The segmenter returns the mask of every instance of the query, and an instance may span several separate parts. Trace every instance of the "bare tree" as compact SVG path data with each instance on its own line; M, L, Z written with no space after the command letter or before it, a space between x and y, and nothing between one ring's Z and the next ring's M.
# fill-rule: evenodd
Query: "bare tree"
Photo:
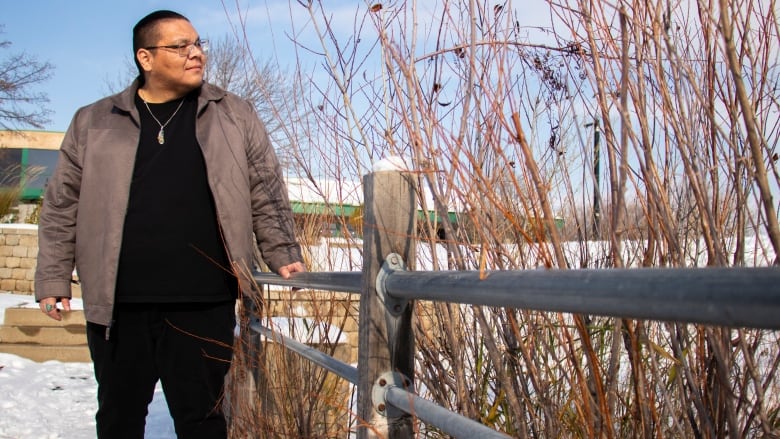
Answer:
M211 41L206 74L206 80L238 95L252 103L265 124L270 136L274 141L280 160L285 167L289 167L291 161L286 144L295 141L290 138L285 125L297 122L294 102L296 94L286 73L270 58L259 63L243 42L230 36L226 36L219 39Z
M49 102L48 94L36 91L34 87L50 78L54 67L49 62L39 62L35 57L23 52L0 57L0 127L7 129L18 129L27 126L37 128L43 128L49 121L48 117L51 112L45 105ZM12 43L8 41L0 41L0 50L8 50ZM3 29L0 25L0 34Z
M279 131L283 122L277 116L285 101L292 96L292 88L283 71L270 59L258 64L252 56L251 52L234 39L227 36L211 42L209 53L209 60L205 77L207 81L230 91L251 102L254 106L265 123L269 132L273 134Z

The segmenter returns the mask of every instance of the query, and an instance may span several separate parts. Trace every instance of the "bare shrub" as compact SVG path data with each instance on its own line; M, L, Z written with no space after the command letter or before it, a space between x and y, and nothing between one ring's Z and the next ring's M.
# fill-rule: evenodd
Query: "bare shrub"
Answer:
M551 24L522 23L524 4L453 1L426 5L405 1L356 7L352 22L334 23L335 17L321 2L290 2L291 13L304 11L321 45L300 50L320 54L328 79L299 69L294 76L303 101L296 110L311 116L303 123L288 127L300 175L344 181L358 179L383 157L401 156L420 181L422 209L438 213L439 222L426 221L421 246L433 250L418 266L436 269L498 269L728 266L775 264L780 238L773 196L779 184L775 150L778 143L778 31L774 5L748 0L682 2L629 0L616 2L570 0L546 4ZM421 393L444 406L517 437L776 437L780 432L777 372L780 356L777 332L441 304L417 303L417 380ZM600 120L602 176L594 172L593 120ZM593 217L594 188L602 211L597 229ZM420 437L440 437L436 430L420 426ZM447 214L458 211L455 223Z

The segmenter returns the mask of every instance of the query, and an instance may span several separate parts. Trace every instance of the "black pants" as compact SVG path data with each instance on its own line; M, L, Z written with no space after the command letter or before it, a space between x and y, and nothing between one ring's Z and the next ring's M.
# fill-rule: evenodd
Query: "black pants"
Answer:
M111 328L110 339L106 340L106 326L88 323L87 337L98 386L97 436L102 439L143 438L148 405L152 402L156 382L160 379L178 438L227 438L227 429L221 406L225 376L230 366L235 323L234 301L202 304L120 304L115 309L115 322Z

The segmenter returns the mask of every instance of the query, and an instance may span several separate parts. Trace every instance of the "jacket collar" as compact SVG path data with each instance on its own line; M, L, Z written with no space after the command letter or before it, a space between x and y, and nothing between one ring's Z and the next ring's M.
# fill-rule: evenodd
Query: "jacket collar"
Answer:
M139 85L138 78L132 84L121 92L112 96L109 98L115 107L120 111L131 114L137 121L138 115L135 106L135 98ZM209 102L221 100L227 93L225 90L212 84L204 82L200 88L198 98L198 113L199 115Z

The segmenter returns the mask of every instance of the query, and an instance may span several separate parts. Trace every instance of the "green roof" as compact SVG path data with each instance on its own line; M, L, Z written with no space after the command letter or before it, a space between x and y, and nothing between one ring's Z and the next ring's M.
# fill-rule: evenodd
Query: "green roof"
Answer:
M360 214L363 207L349 204L342 204L318 202L311 202L291 201L292 210L294 214L323 215L331 215L341 217L352 217ZM429 220L438 222L439 215L433 211L429 211L428 216ZM449 219L453 223L457 223L457 216L455 212L448 212ZM425 216L422 210L418 210L418 218L422 220Z

